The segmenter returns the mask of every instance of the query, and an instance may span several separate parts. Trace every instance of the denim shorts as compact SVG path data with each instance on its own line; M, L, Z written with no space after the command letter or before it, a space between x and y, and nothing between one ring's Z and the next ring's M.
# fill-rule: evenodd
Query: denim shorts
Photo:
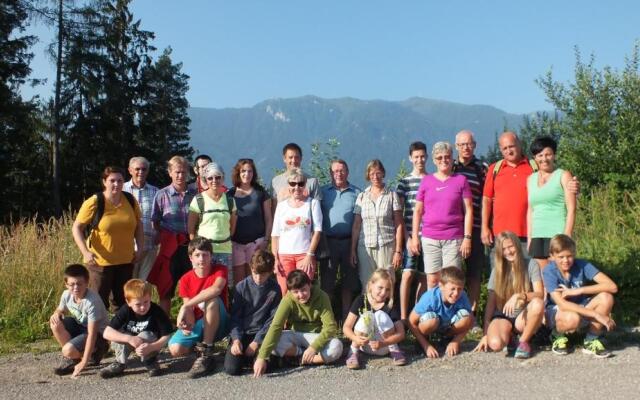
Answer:
M175 332L169 341L169 345L177 344L184 347L191 348L195 346L198 343L202 341L204 330L204 317L197 320L190 334L185 334L180 328ZM220 324L216 333L214 341L218 341L224 339L228 334L230 330L230 321L229 316L224 306L224 303L219 299Z

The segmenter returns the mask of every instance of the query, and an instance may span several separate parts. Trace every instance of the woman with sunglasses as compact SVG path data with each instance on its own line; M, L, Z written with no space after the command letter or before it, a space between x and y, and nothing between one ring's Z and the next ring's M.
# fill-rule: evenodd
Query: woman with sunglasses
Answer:
M412 239L410 245L410 250L415 254L423 252L424 262L428 288L432 288L438 284L442 268L450 266L462 267L462 258L466 258L470 253L473 222L472 195L470 187L465 176L453 172L452 146L447 142L438 142L433 145L432 153L433 161L436 167L436 172L423 178L419 187L414 208Z
M272 248L275 258L275 273L283 295L287 293L286 279L289 273L294 270L299 269L304 272L313 280L316 269L316 252L320 239L322 227L322 214L320 205L318 201L309 197L306 193L305 187L307 179L300 168L294 168L288 172L287 178L289 197L277 204L273 222L272 235Z
M250 274L249 263L256 249L266 249L268 242L266 238L266 232L270 232L272 226L271 199L269 195L258 182L258 173L252 159L240 159L233 168L232 177L233 186L228 193L233 196L237 209L237 220L236 229L232 237L232 244L233 250L232 254L234 285Z
M188 221L188 232L191 240L197 236L207 238L213 242L213 252L212 263L221 264L230 268L232 264L232 248L231 237L235 231L237 216L236 207L233 197L219 189L224 184L224 169L213 161L205 167L203 174L208 186L207 190L196 195L190 203ZM229 269L229 286L233 286L233 271Z

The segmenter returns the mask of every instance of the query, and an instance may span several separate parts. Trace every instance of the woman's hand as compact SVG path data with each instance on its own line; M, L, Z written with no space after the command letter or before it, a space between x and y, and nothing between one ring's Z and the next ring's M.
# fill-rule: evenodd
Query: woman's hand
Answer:
M517 303L520 298L520 293L514 293L505 304L502 311L503 311L504 315L509 316L509 317L514 316L514 313L517 307Z
M474 349L473 352L486 352L488 349L488 339L486 335L484 335L481 339L478 344Z
M402 253L399 251L395 251L392 260L392 264L395 270L396 270L401 267L402 263Z
M471 253L471 239L465 238L464 238L460 246L460 251L462 258L467 258Z
M314 276L315 270L315 256L314 256L307 254L300 264L299 263L298 269L302 270L304 272L311 278Z
M274 273L277 274L278 274L283 277L286 277L284 269L277 255L275 258Z
M355 267L358 263L358 260L357 251L352 249L351 252L350 258L353 266Z
M97 263L95 259L95 255L91 252L89 251L85 251L87 252L83 252L83 262L87 267L91 266L93 267L97 266Z

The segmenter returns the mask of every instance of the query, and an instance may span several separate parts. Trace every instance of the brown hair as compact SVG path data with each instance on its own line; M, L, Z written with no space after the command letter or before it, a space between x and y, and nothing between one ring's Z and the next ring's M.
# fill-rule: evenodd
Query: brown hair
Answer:
M454 266L449 266L441 269L441 276L440 280L442 284L446 284L450 282L459 285L464 286L465 282L465 274L463 270Z
M549 246L549 254L556 254L562 251L569 250L574 256L576 253L576 243L572 238L567 235L563 234L556 234L551 240Z
M101 177L101 184L103 189L105 188L104 184L104 180L108 178L110 174L120 174L123 179L124 179L125 175L124 169L120 167L114 166L107 166L103 171Z
M213 248L212 243L209 239L202 237L198 236L191 240L188 245L188 255L191 256L195 250L207 251L213 255Z
M383 177L386 176L386 171L382 163L379 159L374 159L370 161L367 164L365 175L365 179L370 182L369 174L372 169L377 168L381 170L383 174Z
M240 174L243 166L249 164L253 170L253 174L250 185L254 188L263 190L261 186L258 182L259 179L257 170L253 159L247 158L240 158L237 162L233 168L231 178L233 186L238 187L241 185L241 181Z
M253 253L250 263L251 271L258 274L273 272L275 261L273 254L265 250L259 249Z

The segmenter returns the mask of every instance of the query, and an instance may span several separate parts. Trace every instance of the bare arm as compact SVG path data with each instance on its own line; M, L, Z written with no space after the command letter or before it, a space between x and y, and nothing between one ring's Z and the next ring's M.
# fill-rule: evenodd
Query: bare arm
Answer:
M197 230L199 222L200 216L199 214L191 211L189 211L188 215L187 228L189 236L190 239L194 239L197 235Z
M481 219L482 223L481 228L481 235L482 241L486 246L490 246L493 242L493 235L490 228L489 223L492 211L492 198L487 197L483 195L482 202L482 206Z
M473 225L473 207L471 198L464 198L463 201L465 215L464 216L464 231L465 239L464 237L460 249L461 257L466 258L470 255L471 251L472 242L470 237L471 237Z
M89 250L86 244L86 239L84 234L84 230L87 224L80 223L74 220L72 227L72 233L74 241L81 253L83 257L83 262L87 265L96 265L95 258L94 254Z
M562 175L561 181L564 192L565 202L567 213L564 231L565 235L572 236L575 220L576 211L577 203L576 193L569 189L569 184L572 180L572 176L570 172L566 171Z
M354 214L354 219L352 227L351 253L351 261L354 266L358 264L357 253L357 248L361 227L362 223L362 219L360 214Z
M395 231L395 245L394 254L392 258L392 264L396 270L402 266L402 251L404 242L403 241L404 225L402 215L402 211L398 210L399 211L393 211L393 219Z
M267 240L271 232L272 228L273 221L272 206L272 201L270 198L266 198L262 205L263 209L263 213L265 226L265 239Z
M419 234L420 224L424 211L424 202L416 200L414 207L414 211L413 215L412 226L411 242L409 246L409 249L412 255L416 255L420 253L420 249Z
M235 210L231 213L230 220L230 235L233 236L235 232L236 228L237 220L238 218L237 213Z
M80 362L76 365L73 372L72 377L78 377L82 371L88 364L91 356L95 348L96 341L99 334L98 322L94 321L88 323L88 332L85 346L82 358Z

